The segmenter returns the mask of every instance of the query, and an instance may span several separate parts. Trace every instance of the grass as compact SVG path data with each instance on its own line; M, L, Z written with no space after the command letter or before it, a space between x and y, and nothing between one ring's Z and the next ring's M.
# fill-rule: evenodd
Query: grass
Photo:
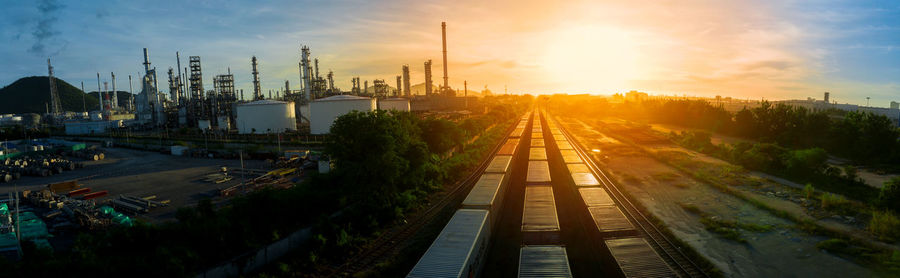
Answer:
M681 176L677 174L670 172L659 172L661 173L656 173L652 175L654 179L664 182L670 182L675 180Z
M900 251L879 251L864 247L860 244L856 242L847 240L840 238L833 238L816 243L817 248L839 256L845 257L863 264L875 266L874 270L881 272L884 276L897 277L900 273Z
M701 217L700 221L704 226L706 230L718 235L723 238L731 240L742 243L748 242L743 237L738 229L738 225L733 221L727 221L719 219L717 217L705 216Z
M900 237L900 221L891 211L873 211L872 218L869 223L868 229L881 240L888 241L894 241Z
M732 220L725 220L715 216L713 216L703 211L697 206L692 204L678 203L681 208L690 213L700 216L700 223L703 224L705 229L724 238L738 242L743 243L747 242L740 230L752 232L768 232L775 228L771 225L764 225L752 223L745 223Z

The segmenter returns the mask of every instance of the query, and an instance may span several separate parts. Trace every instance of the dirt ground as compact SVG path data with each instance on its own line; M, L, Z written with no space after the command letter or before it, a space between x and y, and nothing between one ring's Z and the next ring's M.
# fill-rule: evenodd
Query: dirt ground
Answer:
M815 244L828 238L808 235L796 229L792 221L775 216L736 197L722 192L712 186L700 182L628 145L595 139L600 132L587 123L569 119L560 119L575 134L579 141L587 147L602 150L597 157L608 171L625 186L626 190L657 217L662 220L675 235L689 244L714 264L729 277L866 277L876 275L864 267L840 257L818 250ZM709 216L741 223L772 227L766 231L738 230L746 242L740 242L722 237L707 230L696 213L688 212L683 206L693 206ZM692 158L707 162L723 162L670 145L652 146L656 151L685 151ZM771 198L763 197L782 206L789 206L794 203L775 197Z
M241 178L238 174L233 181L219 184L203 181L206 175L218 172L223 166L232 169L240 169L240 160L232 160L196 158L175 156L158 153L119 148L106 148L106 159L98 161L84 161L85 167L49 177L23 177L10 183L0 184L0 195L17 190L37 190L45 188L47 184L77 179L82 186L90 188L93 192L107 190L109 195L96 199L98 203L123 195L139 197L156 196L156 200L170 200L169 206L155 209L137 217L152 222L158 222L174 219L174 213L179 207L195 205L200 200L216 196L219 189L239 183ZM245 169L262 169L266 163L262 161L244 160Z

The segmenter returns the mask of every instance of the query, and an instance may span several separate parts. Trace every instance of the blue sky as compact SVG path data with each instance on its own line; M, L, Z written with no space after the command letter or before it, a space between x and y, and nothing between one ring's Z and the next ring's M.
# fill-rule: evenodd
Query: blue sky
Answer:
M537 1L137 1L4 1L0 17L0 87L21 77L46 74L46 58L52 57L57 76L77 86L83 81L87 90L96 90L96 72L106 80L115 71L121 88L127 89L127 74L136 78L142 74L142 47L149 47L152 63L162 73L175 65L175 51L181 52L183 68L189 56L201 56L206 87L211 87L212 76L232 69L239 88L250 90L250 56L259 58L263 91L279 89L289 79L295 88L299 81L298 62L300 44L308 45L320 62L320 71L335 70L336 86L349 89L352 75L367 80L378 78L392 84L403 63L411 65L413 84L423 82L422 62L433 58L436 84L440 79L440 21L448 21L451 86L461 88L464 79L472 90L487 87L498 93L507 84L511 92L556 93L610 93L634 89L666 94L723 95L754 99L819 98L827 90L838 101L865 105L865 96L871 97L873 106L887 106L890 100L900 100L900 1L730 1L690 0L666 2L628 3L621 1L569 1L558 3Z

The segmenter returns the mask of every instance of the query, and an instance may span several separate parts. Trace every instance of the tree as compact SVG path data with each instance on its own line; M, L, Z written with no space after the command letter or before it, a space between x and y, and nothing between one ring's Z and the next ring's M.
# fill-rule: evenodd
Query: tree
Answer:
M344 192L350 193L350 202L364 209L371 209L377 212L392 211L396 204L398 195L403 191L427 185L422 183L432 162L427 146L421 140L416 118L407 112L388 112L380 110L373 112L354 112L338 117L330 130L331 135L326 143L326 152L330 155L335 166L334 175L339 178L339 186L345 187ZM382 218L388 216L381 213Z
M462 144L465 136L464 131L455 125L454 123L444 119L429 118L420 122L423 139L432 153L441 154L445 154L458 145Z
M790 151L785 154L784 163L786 167L786 171L789 176L802 177L809 177L819 173L822 173L827 165L828 154L824 149L818 148L807 149Z

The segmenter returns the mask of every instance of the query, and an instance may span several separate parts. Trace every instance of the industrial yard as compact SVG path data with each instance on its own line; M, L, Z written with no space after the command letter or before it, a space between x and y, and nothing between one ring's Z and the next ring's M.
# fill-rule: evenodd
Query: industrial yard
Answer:
M169 200L169 206L159 208L139 217L150 222L174 220L174 212L181 207L194 205L201 199L218 197L221 189L240 183L240 161L235 160L188 158L157 153L118 148L105 148L106 159L95 161L85 161L82 169L48 177L25 177L12 183L0 184L0 194L5 195L17 189L36 191L46 188L48 184L77 180L81 186L89 188L93 191L108 191L110 195L96 199L98 203L124 195L139 197L155 196L159 200ZM230 169L237 178L223 183L216 183L205 180L208 174L221 173L222 166ZM249 169L267 169L265 162L256 160L247 160L244 166ZM256 176L248 174L247 178Z

